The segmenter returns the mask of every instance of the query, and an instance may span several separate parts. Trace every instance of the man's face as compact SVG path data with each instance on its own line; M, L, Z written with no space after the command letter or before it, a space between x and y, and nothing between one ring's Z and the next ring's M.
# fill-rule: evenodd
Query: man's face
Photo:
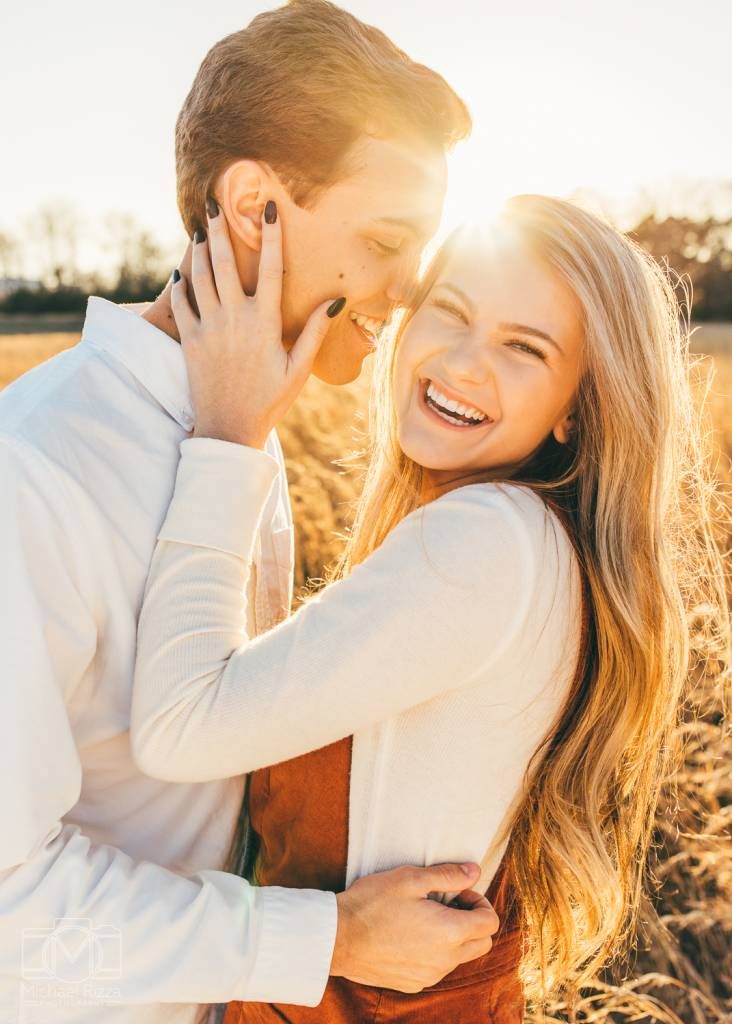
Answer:
M403 302L418 269L422 250L439 226L446 185L446 162L443 152L362 135L350 152L352 173L323 192L308 210L297 206L286 194L278 197L284 236L283 334L287 343L295 341L314 308L328 298L347 297L346 309L332 323L316 359L313 373L327 383L343 384L358 378L364 358L375 350L371 332Z

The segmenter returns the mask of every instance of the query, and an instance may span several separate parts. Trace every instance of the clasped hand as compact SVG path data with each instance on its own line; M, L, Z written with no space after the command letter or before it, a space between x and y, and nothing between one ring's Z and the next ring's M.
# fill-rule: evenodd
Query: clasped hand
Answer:
M255 294L249 297L242 287L225 217L213 201L209 201L210 208L207 239L202 231L196 233L192 251L191 286L200 315L195 312L188 298L185 278L175 273L171 296L171 303L186 363L194 415L193 436L216 438L263 449L267 436L288 411L306 381L332 318L344 310L345 298L325 301L313 311L295 344L287 351L282 338L282 286L283 276L282 225L273 201L268 202L262 222L262 238L258 280Z

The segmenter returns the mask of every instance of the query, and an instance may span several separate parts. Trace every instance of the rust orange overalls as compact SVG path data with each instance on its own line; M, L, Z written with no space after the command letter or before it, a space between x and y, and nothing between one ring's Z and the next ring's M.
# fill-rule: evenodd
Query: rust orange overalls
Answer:
M459 966L438 983L414 995L360 984L341 978L330 978L318 1007L233 1001L227 1008L223 1024L381 1024L523 1024L525 1001L518 973L521 956L523 922L504 856L486 894L501 921L488 954ZM252 829L258 840L255 875L257 884L339 891L345 890L352 736L343 740L307 754L252 773L249 780L249 810ZM583 602L581 653L587 636L586 599ZM581 655L575 675L575 684L583 659Z
M508 878L503 863L488 890L488 897L502 922L489 953L458 968L437 984L415 995L358 984L342 978L331 978L318 1007L302 1007L262 1002L231 1002L223 1024L266 1024L287 1021L297 1024L453 1024L519 1024L523 1019L523 996L516 971L521 954L520 933L515 917L505 921L509 892ZM352 741L349 737L310 754L253 773L250 779L250 813L252 826L259 839L256 875L258 884L342 892L345 888L348 837L348 797Z

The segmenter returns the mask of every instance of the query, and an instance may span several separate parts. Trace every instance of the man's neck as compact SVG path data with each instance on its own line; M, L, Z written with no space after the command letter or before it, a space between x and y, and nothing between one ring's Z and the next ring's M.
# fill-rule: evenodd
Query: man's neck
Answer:
M169 281L162 293L157 297L146 311L142 314L143 318L172 338L176 342L180 343L180 337L171 304L172 281ZM192 259L192 245L189 243L179 264L179 269L181 274L188 283L191 279ZM193 309L198 312L191 286L188 286L188 296Z
M171 291L172 285L169 281L164 290L142 314L142 318L146 320L169 336L175 341L180 343L180 338L172 309L171 298Z
M162 293L156 298L142 316L146 320L180 344L180 337L171 304L172 281L169 281ZM258 257L247 251L237 254L237 267L247 294L252 294L255 290L258 267ZM192 309L198 315L199 311L190 281L192 276L192 243L189 243L179 264L178 268L186 284L188 299Z

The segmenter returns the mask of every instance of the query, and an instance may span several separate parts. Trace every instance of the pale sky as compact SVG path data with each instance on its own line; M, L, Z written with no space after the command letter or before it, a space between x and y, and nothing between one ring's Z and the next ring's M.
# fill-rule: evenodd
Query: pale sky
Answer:
M732 179L732 0L376 0L344 0L349 11L385 30L412 56L437 68L469 103L476 123L472 139L454 152L445 225L491 207L511 193L529 191L563 194L581 186L623 196L646 184L655 189L676 178ZM257 12L279 5L255 0L190 3L185 0L128 0L123 4L93 0L24 0L11 6L4 0L0 41L0 85L3 146L0 167L0 228L20 235L28 214L49 201L70 201L88 225L111 211L131 212L166 244L178 239L180 227L174 196L173 133L175 118L202 57L217 39L244 26Z

